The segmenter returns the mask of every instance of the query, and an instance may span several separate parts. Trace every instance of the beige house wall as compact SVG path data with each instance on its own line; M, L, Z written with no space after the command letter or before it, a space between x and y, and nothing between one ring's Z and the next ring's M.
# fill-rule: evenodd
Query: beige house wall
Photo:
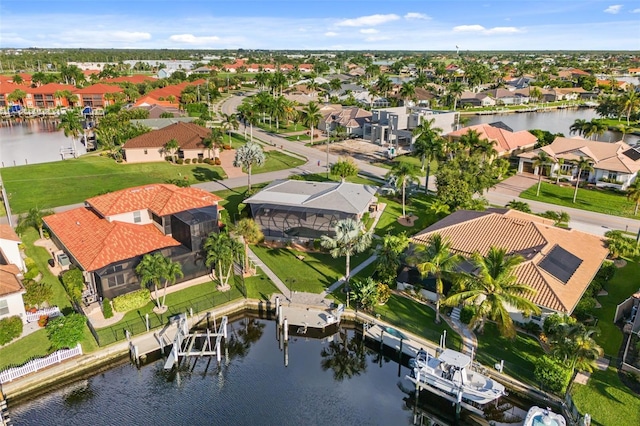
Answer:
M124 154L127 163L153 162L164 161L165 153L163 148L159 147L153 148L133 148L123 149Z

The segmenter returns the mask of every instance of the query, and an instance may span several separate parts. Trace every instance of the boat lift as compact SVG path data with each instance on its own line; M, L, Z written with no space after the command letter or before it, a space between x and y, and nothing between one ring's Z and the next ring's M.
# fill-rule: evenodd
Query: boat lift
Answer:
M177 332L173 342L172 348L166 360L164 370L171 370L175 365L180 363L180 358L190 357L215 356L219 364L221 361L221 351L222 337L226 340L227 334L228 316L223 316L217 332L213 332L209 329L204 332L199 332L189 333L186 314L179 314L177 321ZM197 338L205 338L201 348L194 348ZM214 319L214 330L216 328Z

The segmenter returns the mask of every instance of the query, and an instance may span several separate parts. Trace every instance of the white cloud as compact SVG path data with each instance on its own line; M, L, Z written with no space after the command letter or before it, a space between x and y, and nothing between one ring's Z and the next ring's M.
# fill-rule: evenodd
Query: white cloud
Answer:
M422 13L412 12L410 12L406 14L405 13L404 18L409 20L414 19L419 19L426 20L431 18L427 15Z
M502 34L514 34L524 32L516 27L500 27L486 28L481 25L467 25L457 26L453 28L453 32L466 33L478 33L487 35Z
M375 34L379 32L378 30L371 28L367 28L369 29L361 29L359 32L363 34Z
M640 13L640 8L638 8L633 10L632 9L631 13Z
M326 36L329 37L334 37L338 35L338 33L330 31L323 34Z
M177 34L169 36L169 40L179 43L192 44L198 44L215 43L220 41L220 38L216 36L195 36L192 34Z
M613 14L618 14L622 8L624 6L622 5L612 5L603 11L606 13Z
M343 20L336 23L336 26L358 27L365 26L373 26L382 24L400 19L399 15L393 14L388 14L384 15L380 14L376 14L374 15L364 16L356 18Z

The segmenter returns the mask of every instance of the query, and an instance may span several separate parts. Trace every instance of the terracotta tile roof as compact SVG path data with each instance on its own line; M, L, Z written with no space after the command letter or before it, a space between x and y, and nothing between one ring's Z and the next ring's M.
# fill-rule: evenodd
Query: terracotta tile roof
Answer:
M197 125L193 123L178 122L167 127L149 132L136 137L129 140L123 145L123 149L136 148L159 148L164 146L170 139L175 139L178 143L181 149L203 149L202 140L210 134L210 130Z
M19 242L21 242L21 240L12 227L6 224L0 224L0 239L9 240Z
M527 131L510 132L510 131L486 124L477 125L466 127L450 133L447 136L458 138L473 130L479 133L481 139L492 141L498 154L511 151L522 147L533 146L537 142L537 138L532 134Z
M17 275L21 273L15 265L0 265L0 297L9 295L18 292L24 292L25 290L20 280Z
M172 96L179 100L181 94L184 89L188 86L195 86L200 85L206 83L206 80L202 79L199 79L192 82L185 82L178 84L156 89L149 92L145 96L156 99L162 98L166 100L170 96Z
M538 293L530 299L538 305L559 312L571 313L575 307L606 257L608 252L601 238L590 234L555 227L549 220L514 210L505 211L496 209L484 214L471 214L467 211L458 211L414 236L411 241L418 244L427 244L432 234L437 233L450 240L454 251L466 256L477 251L484 256L492 246L506 249L510 253L521 254L525 260L515 271L519 281L536 289ZM540 264L556 245L560 247L578 258L583 260L565 284L539 266ZM443 227L440 222L446 222Z
M29 86L22 85L11 83L7 81L0 81L0 93L5 94L9 94L16 90L22 90L26 92L28 91L29 87Z
M215 205L223 199L215 195L200 189L191 187L181 188L171 184L154 184L135 187L109 193L88 199L86 203L102 215L106 217L129 212L147 209L158 215L163 216L199 207Z
M29 92L33 94L52 94L58 91L62 91L66 90L71 91L75 91L76 87L72 85L68 85L56 83L49 83L44 85L34 88L29 89Z
M76 89L73 93L82 95L85 94L99 94L114 93L123 92L124 90L117 86L104 84L102 83L98 83L81 89Z
M112 263L125 260L164 248L174 246L180 246L179 242L168 236L163 235L153 224L139 225L115 221L111 222L101 218L94 212L87 208L82 207L45 217L44 222L51 231L65 247L68 252L78 261L85 271L95 271Z

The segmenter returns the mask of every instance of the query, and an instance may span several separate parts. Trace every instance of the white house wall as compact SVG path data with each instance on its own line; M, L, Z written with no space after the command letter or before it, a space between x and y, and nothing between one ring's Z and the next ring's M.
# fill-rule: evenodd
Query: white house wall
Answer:
M112 222L116 221L141 225L152 223L152 220L149 213L147 209L142 209L144 210L139 210L140 216L140 222L135 222L134 217L134 212L129 212L121 214L105 217L108 221Z
M26 322L26 317L23 299L22 296L23 292L14 293L0 297L0 300L6 301L8 306L9 311L8 314L0 315L0 319L9 317L14 316L19 316L23 322Z
M20 253L19 246L19 242L12 240L0 239L0 249L6 257L6 259L9 264L14 264L22 271L26 270L24 262Z

